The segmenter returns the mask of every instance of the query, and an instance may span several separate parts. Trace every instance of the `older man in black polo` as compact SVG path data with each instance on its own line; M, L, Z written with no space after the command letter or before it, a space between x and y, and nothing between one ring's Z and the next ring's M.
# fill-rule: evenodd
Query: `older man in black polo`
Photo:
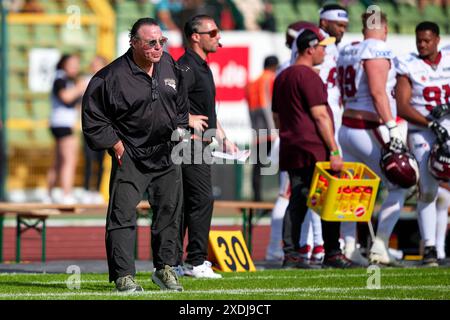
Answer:
M82 125L85 138L90 147L95 150L107 149L113 157L110 187L110 195L106 226L106 247L110 280L115 282L117 290L121 292L131 292L142 291L142 287L135 282L134 248L136 240L136 208L144 193L148 193L148 199L152 206L153 214L151 230L151 242L155 271L152 275L152 281L162 289L179 291L183 289L173 268L176 264L182 210L182 184L180 167L172 163L171 152L174 146L171 135L180 128L187 128L188 120L188 101L183 85L183 71L177 65L171 56L163 51L163 47L167 40L163 36L160 28L154 19L144 18L137 20L130 32L130 49L123 55L101 70L92 78L83 99Z

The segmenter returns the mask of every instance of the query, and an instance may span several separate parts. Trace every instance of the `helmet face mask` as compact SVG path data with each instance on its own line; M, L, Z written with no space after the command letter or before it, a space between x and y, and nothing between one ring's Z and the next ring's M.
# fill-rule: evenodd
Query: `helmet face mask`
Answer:
M389 144L387 144L383 147L380 162L380 166L383 172L386 177L392 184L400 186L402 188L409 188L417 184L419 179L419 167L417 162L414 156L406 150L401 152L395 152L389 149Z
M446 182L450 180L450 152L439 143L435 143L432 148L428 161L428 168L431 174L438 180L442 181L446 181Z

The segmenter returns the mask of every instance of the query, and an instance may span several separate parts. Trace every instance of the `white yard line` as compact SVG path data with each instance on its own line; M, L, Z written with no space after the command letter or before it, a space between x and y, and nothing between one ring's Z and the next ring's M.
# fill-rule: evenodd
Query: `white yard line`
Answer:
M307 279L305 280L314 279L341 278L367 278L367 273L361 273L359 274L340 274L318 275L302 274L291 276L254 276L256 277L250 276L237 276L230 278L221 278L228 280L233 279L231 280L256 279L262 280L281 279ZM398 273L383 273L381 268L381 277L411 277L424 276L431 275L429 276L438 275L450 275L450 272L432 273L416 273L412 274Z
M367 273L351 274L308 275L303 274L288 276L260 276L256 273L252 273L247 276L238 276L226 277L219 279L215 279L215 281L221 281L249 280L270 280L297 279L302 280L336 278L356 278L367 279ZM422 273L414 273L410 274L400 273L385 273L381 272L381 277L397 278L442 275L450 275L450 272ZM65 284L65 281L30 281L30 285L51 284ZM107 283L106 277L105 275L105 280L83 280L83 274L81 274L81 283ZM36 274L1 273L0 276L8 277L6 276L24 275L43 276L43 274L35 273ZM151 279L143 279L138 282L151 282ZM196 279L202 281L206 281L211 279ZM45 274L49 276L54 274Z
M177 295L208 294L235 295L243 295L243 296L261 293L273 294L300 293L336 293L343 294L348 293L353 294L351 298L369 298L382 299L386 298L397 299L405 299L394 296L378 297L372 297L367 295L361 296L354 295L355 291L365 291L370 290L364 287L350 287L346 288L338 287L315 287L305 288L295 287L293 288L282 288L278 289L268 288L252 288L238 289L220 290L216 289L212 290L187 290L183 292L151 291L146 291L142 293L136 294L140 296ZM93 296L94 297L103 297L124 296L124 294L108 292L69 291L71 292L51 293L6 293L0 294L0 298L58 298L81 297ZM420 290L450 292L450 286L402 286L392 285L390 286L382 286L381 289L373 290L373 292L380 292L384 290L400 290L407 291Z

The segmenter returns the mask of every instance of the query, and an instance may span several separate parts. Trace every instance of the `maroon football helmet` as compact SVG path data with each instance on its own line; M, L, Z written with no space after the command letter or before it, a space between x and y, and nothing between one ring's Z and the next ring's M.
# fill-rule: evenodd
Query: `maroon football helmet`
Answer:
M300 30L306 28L313 28L318 29L318 27L313 23L305 21L296 21L298 22L291 23L287 28L285 35L286 38L285 43L288 48L291 49L294 42Z
M417 184L419 179L419 167L417 162L415 158L412 154L405 150L399 152L391 151L388 143L383 148L380 163L381 168L386 177L390 182L403 188L409 188Z
M432 148L428 161L428 166L429 170L434 177L439 180L444 181L450 181L450 154L449 150L445 148L439 143L435 143Z

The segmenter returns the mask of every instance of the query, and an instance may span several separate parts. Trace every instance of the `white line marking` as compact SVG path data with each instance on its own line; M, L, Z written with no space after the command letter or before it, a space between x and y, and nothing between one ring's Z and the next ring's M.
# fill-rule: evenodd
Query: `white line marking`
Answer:
M205 294L248 295L262 293L270 293L272 294L283 293L353 293L356 291L382 292L384 290L403 290L405 291L420 290L450 292L450 285L426 286L401 286L394 285L390 286L382 286L381 289L371 290L364 287L319 287L299 288L301 287L273 289L275 288L250 288L225 290L221 289L205 290L187 290L183 292L153 291L146 291L135 295L141 296L168 295L178 294L179 295ZM49 293L4 293L0 294L0 298L30 298L34 297L53 298L76 297L90 296L103 297L123 296L128 294L124 294L112 292L104 292L72 291L70 292L63 292L57 293L53 292ZM404 299L392 296L393 299ZM373 297L371 298L382 299L378 297Z
M316 279L339 278L356 278L367 279L367 273L353 274L339 274L317 275L310 275L300 274L288 276L261 276L256 273L252 273L245 276L236 276L226 277L219 279L214 279L214 281L231 281L247 279L250 280L270 280L274 279L278 280L285 279L298 279L303 280ZM408 273L382 273L382 277L386 277L395 278L429 276L442 275L446 275L450 274L450 272L417 273L408 274ZM33 285L48 284L65 284L67 281L32 281L28 283ZM105 280L82 280L81 278L81 283L107 283L106 277L105 275ZM151 279L139 279L138 282L151 282ZM195 280L206 281L211 279L197 279ZM0 274L4 276L9 275L18 275L16 274ZM32 274L38 276L44 276L41 274ZM54 274L56 275L63 276L63 274ZM27 274L17 274L20 275L29 275Z

